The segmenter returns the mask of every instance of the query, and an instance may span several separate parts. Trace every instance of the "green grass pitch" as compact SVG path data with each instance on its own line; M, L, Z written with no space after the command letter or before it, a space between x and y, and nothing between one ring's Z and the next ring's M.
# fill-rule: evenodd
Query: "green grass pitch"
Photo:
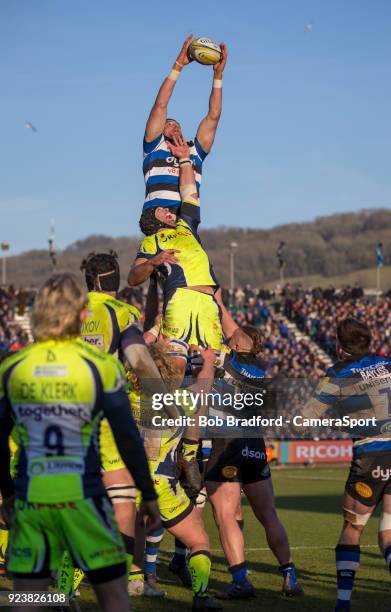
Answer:
M342 524L341 513L342 494L348 468L330 467L290 468L272 470L278 513L287 530L299 578L305 590L304 598L286 599L280 594L281 578L277 568L277 562L268 548L262 527L257 523L248 505L244 500L246 556L251 573L250 578L256 589L257 597L246 601L224 602L224 610L233 610L287 612L331 612L334 608L336 593L335 579L334 548ZM390 578L383 559L376 545L378 518L374 517L368 523L362 541L361 565L357 575L352 601L352 612L387 612L391 605ZM173 538L167 533L162 543L158 573L160 581L160 588L168 593L166 600L156 600L144 598L132 598L135 611L172 612L191 608L191 593L178 584L166 568L173 545ZM210 587L211 594L229 583L229 576L208 503L204 515L212 546L212 573ZM96 609L91 589L83 584L78 601L83 612L91 612ZM10 585L2 579L3 587Z

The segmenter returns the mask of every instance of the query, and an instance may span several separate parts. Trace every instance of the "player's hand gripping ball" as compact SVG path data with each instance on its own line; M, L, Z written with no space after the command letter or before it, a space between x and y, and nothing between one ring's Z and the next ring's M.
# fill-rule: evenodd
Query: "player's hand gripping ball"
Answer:
M206 65L213 65L218 63L221 59L222 54L220 46L210 39L202 37L195 39L190 43L188 50L188 54L189 58L196 61L201 64Z

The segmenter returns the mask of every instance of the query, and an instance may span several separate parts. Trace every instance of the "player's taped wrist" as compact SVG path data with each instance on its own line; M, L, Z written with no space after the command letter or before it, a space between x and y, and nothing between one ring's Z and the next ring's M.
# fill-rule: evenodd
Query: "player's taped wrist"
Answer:
M148 333L152 335L157 339L160 333L160 329L161 327L160 322L159 322L145 332L146 333Z
M223 83L222 79L216 79L216 77L213 81L213 88L220 89L222 88L222 83Z
M180 185L180 191L181 199L184 203L184 201L196 204L198 203L198 197L196 196L197 192L196 186L193 182L193 184L190 184Z
M179 165L181 166L188 163L191 163L191 161L189 157L183 157L185 158L180 158L179 161Z
M180 75L180 71L175 69L172 69L167 78L172 80L177 81Z

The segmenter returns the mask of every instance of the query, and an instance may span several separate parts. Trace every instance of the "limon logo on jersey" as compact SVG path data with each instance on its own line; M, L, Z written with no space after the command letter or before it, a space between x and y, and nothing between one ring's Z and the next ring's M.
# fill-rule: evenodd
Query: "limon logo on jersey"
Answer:
M29 476L49 475L70 474L82 474L84 471L84 462L74 458L57 460L49 458L48 457L46 461L35 461L30 464L29 471Z
M40 462L34 462L30 467L30 475L35 476L45 473L45 464Z
M241 453L243 457L247 458L251 458L263 460L266 460L266 454L265 452L250 450L247 445L246 447L242 449Z

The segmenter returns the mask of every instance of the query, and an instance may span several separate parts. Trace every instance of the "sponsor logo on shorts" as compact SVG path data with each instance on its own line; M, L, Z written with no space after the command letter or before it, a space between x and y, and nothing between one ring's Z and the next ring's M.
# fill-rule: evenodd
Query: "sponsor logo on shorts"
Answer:
M383 480L381 481L386 481L390 479L391 475L391 469L387 468L381 468L381 466L377 466L374 470L372 470L371 474L373 478Z
M39 511L44 509L55 510L64 510L62 509L78 510L77 505L75 501L66 502L48 503L24 501L25 500L17 500L16 505L17 510L37 510Z
M362 497L366 499L371 497L373 493L373 491L371 487L365 483L361 482L357 482L355 485L355 489L358 494Z
M232 479L236 477L238 473L238 468L235 466L225 466L222 470L222 474L225 478Z
M243 457L247 458L251 458L263 460L266 460L266 454L265 452L250 450L247 445L246 447L242 449L241 453Z
M119 553L124 553L125 551L124 547L117 545L113 546L113 547L96 551L89 556L91 560L101 557L115 555Z

